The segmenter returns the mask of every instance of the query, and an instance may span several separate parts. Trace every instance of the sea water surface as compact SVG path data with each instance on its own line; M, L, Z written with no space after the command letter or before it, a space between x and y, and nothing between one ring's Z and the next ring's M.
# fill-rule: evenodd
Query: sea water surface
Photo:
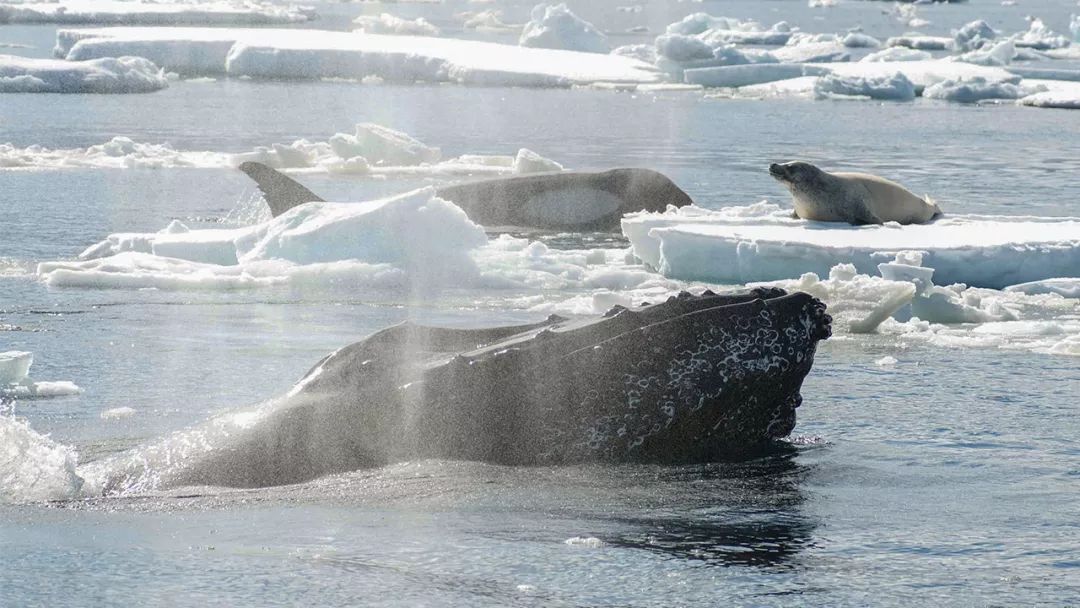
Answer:
M935 347L890 336L839 336L820 345L790 450L751 461L677 467L643 466L506 467L450 461L405 462L275 489L184 488L131 496L30 503L11 496L0 505L0 606L165 605L169 606L378 605L402 606L1073 605L1080 603L1080 408L1080 360L1018 351ZM322 140L361 121L388 125L442 148L445 157L467 153L511 154L524 146L575 169L644 165L664 172L708 208L788 198L764 170L770 162L796 158L887 175L917 192L930 192L949 213L1080 216L1080 113L937 103L708 100L699 93L630 94L601 91L218 80L176 83L158 94L123 96L0 95L0 143L81 149L121 135L178 149L235 152L299 138ZM33 351L35 379L75 381L85 391L78 396L6 404L33 428L77 452L80 463L94 462L227 411L281 395L323 355L400 320L473 328L537 320L545 315L519 304L530 292L413 287L409 294L358 290L347 284L232 291L178 291L48 288L32 273L37 262L70 258L113 231L155 231L177 218L195 228L234 225L258 209L249 180L234 169L0 169L0 349ZM654 31L694 9L770 21L786 18L814 31L835 31L874 19L888 5L866 2L832 16L797 2L670 4L645 14ZM425 178L374 179L311 174L298 178L328 199L363 200L433 183ZM944 29L989 15L1022 30L1022 9L974 2L923 10ZM29 41L38 53L50 46L54 27L1 27L0 40ZM626 246L603 235L530 235L555 247ZM1028 3L1022 8L1061 20L1072 7L1056 2ZM130 417L102 418L101 413L125 406L135 411ZM426 14L418 5L402 5L401 15ZM540 294L553 302L575 293Z

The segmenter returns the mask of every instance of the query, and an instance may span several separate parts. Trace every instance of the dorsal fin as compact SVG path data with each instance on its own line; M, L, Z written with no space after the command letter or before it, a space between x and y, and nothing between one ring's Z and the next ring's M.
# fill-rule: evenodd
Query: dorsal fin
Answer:
M324 200L291 178L272 168L262 163L256 162L243 162L238 168L254 180L271 210L272 216L276 217L297 206L309 202L320 202Z

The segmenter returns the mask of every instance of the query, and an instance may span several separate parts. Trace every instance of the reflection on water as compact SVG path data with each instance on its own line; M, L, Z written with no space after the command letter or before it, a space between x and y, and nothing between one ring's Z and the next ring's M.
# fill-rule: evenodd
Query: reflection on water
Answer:
M817 524L800 511L804 498L799 486L808 469L797 462L797 450L790 448L781 452L745 462L715 464L699 467L671 469L669 473L671 483L684 484L691 489L682 509L670 512L654 512L641 517L618 517L630 529L607 541L616 546L656 552L675 558L698 561L710 566L747 566L771 568L792 567L795 559L803 549L813 544L812 536Z

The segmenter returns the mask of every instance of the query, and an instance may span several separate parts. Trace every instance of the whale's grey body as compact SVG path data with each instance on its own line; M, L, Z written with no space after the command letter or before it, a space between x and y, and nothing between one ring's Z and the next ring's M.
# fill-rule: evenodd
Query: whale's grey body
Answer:
M669 204L679 207L692 204L690 197L663 174L652 170L636 168L622 168L599 172L566 171L497 178L444 186L437 189L437 195L460 206L472 220L486 227L510 227L581 231L617 231L623 214L638 211L664 211ZM300 204L323 200L305 187L276 170L258 162L245 162L238 167L256 182L275 217Z
M787 294L775 288L730 295L680 295L662 303L633 309L617 307L601 318L572 321L554 317L535 325L471 330L425 327L407 323L393 326L325 357L286 396L247 416L239 429L225 419L172 443L180 447L145 451L126 467L112 468L105 490L140 487L140 479L173 485L267 486L298 482L333 473L421 458L470 460L511 465L547 465L589 462L699 462L752 453L793 431L802 380L811 368L817 342L830 334L830 319L823 303L804 293ZM154 459L171 463L168 472L142 470ZM194 455L191 445L212 446Z

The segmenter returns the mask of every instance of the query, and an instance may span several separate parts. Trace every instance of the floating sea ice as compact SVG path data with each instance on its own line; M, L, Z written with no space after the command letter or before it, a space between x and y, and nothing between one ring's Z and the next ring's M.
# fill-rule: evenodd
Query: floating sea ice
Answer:
M1021 98L1018 103L1026 106L1063 109L1080 109L1080 82L1064 82L1056 80L1030 79L1026 78L1021 83L1026 86L1043 90Z
M923 92L922 97L964 103L974 103L984 100L1002 99L1013 100L1038 92L1023 86L1019 77L1013 79L993 81L977 76L971 78L942 81L926 87Z
M151 59L167 70L186 75L222 75L260 79L321 79L362 80L376 77L395 82L447 82L492 86L566 87L597 82L652 83L663 79L656 67L622 56L521 46L452 38L371 34L299 29L223 28L120 28L58 29L55 54L72 61L133 54Z
M917 288L911 283L858 274L854 266L850 264L838 264L830 270L828 279L822 281L816 273L804 273L799 279L750 284L750 286L766 285L779 287L789 291L804 291L824 301L835 323L851 333L870 333L876 331L877 327L902 307L910 302Z
M954 60L973 64L989 66L1003 66L1011 64L1016 54L1016 49L1012 40L1005 40L994 44L987 45L979 49L970 51L954 57Z
M147 93L166 88L168 84L163 72L153 63L141 57L125 56L117 58L103 58L77 63L64 61L0 55L0 93L87 93L102 94Z
M894 7L892 11L893 16L899 21L908 27L916 29L924 27L931 24L931 22L920 17L918 13L918 8L914 3L910 4L901 4L897 3Z
M1053 31L1039 18L1031 18L1028 31L1013 35L1011 38L1017 47L1041 50L1065 48L1071 44L1068 38Z
M136 413L133 408L124 406L124 407L111 408L103 411L99 414L101 419L112 420L132 417Z
M881 42L877 39L862 32L849 32L842 37L841 41L844 46L852 48L876 48L881 46Z
M524 25L518 24L509 24L502 21L503 15L502 11L495 9L490 9L473 13L463 13L458 16L463 20L463 29L472 29L482 31L491 31L496 32L520 30Z
M987 291L973 290L962 284L955 284L947 287L935 286L932 280L934 269L922 267L923 253L912 251L897 252L893 262L878 264L878 270L883 278L898 281L910 281L916 288L915 294L911 301L909 310L899 311L893 315L899 320L905 321L913 317L934 323L951 324L1014 320L1018 318L1016 313L1004 305L1000 298L987 295Z
M904 47L919 50L951 50L955 43L954 39L948 37L917 35L919 34L906 34L902 36L888 38L886 42L886 46L891 47Z
M925 251L924 264L935 269L935 277L943 284L960 283L998 289L1022 282L1080 275L1080 218L1054 218L946 215L929 224L857 226L794 219L778 205L758 205L713 211L691 206L668 212L627 214L622 221L622 229L640 259L670 278L727 284L786 279L809 272L823 276L838 263L853 263L862 274L878 274L877 265L900 251Z
M824 42L812 42L780 47L770 52L775 58L784 63L818 63L845 62L850 60L850 55L845 45L837 41L828 41Z
M28 376L29 370L33 362L33 353L22 351L0 352L0 397L29 398L45 398L78 394L83 391L72 382L64 381L54 381L36 382Z
M960 50L973 50L978 49L997 38L998 32L991 27L984 20L978 20L967 23L957 30L953 30L953 36L956 48Z
M898 72L891 76L885 77L875 77L841 76L830 74L819 77L814 86L815 95L818 99L841 97L856 97L882 100L905 101L912 101L915 97L915 86L903 73Z
M928 52L900 46L893 46L869 54L858 60L861 62L892 62L915 61L926 61L932 59L932 55Z
M407 166L438 162L441 158L440 149L426 145L405 133L372 123L361 123L356 125L354 135L338 134L331 137L329 141L331 147L338 156L346 159L361 155L371 164L384 165Z
M1043 294L1056 294L1066 298L1080 298L1080 278L1054 278L1040 281L1036 281L1014 285L1006 288L1005 291L1022 293L1030 295Z
M19 351L9 351L5 352L0 352L0 386L19 383L23 382L26 378L33 361L33 355L31 352Z
M552 5L542 3L535 6L531 12L530 20L524 27L519 40L519 45L527 47L570 50L597 53L607 53L609 49L607 37L594 26L576 15L563 3Z
M42 2L19 2L0 4L0 23L45 23L68 24L141 25L251 25L290 24L308 21L316 17L312 9L276 6L267 2L215 2L186 1L173 2L93 0L55 0Z
M514 158L512 167L514 174L525 174L556 171L562 171L564 166L554 161L546 158L531 150L522 147Z
M357 26L356 32L376 34L394 34L428 36L439 36L441 32L438 27L432 24L422 17L411 20L402 18L386 13L382 13L377 16L359 16L351 22Z

